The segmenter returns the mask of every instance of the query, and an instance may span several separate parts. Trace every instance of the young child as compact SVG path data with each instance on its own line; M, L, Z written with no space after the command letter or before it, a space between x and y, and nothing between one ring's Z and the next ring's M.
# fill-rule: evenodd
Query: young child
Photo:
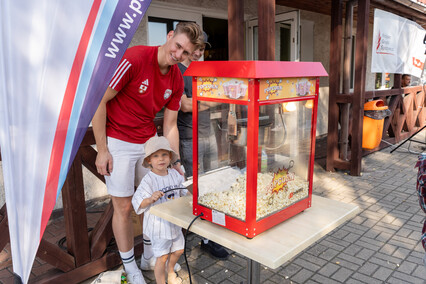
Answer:
M177 160L177 154L172 150L168 141L165 137L154 136L147 141L145 145L145 158L143 162L144 167L150 168L150 172L145 175L132 198L132 204L137 214L144 213L143 228L143 232L151 239L154 256L157 258L154 271L157 284L165 284L165 271L168 275L168 284L178 284L182 283L182 279L174 272L174 267L183 252L184 244L184 239L181 228L159 217L150 214L149 208L154 205L166 202L172 199L178 198L187 194L187 191L182 184L185 178L174 169L170 168L171 162Z

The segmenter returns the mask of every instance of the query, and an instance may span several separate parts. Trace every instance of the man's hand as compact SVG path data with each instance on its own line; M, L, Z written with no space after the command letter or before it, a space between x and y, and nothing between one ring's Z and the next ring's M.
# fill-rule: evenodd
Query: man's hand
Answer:
M181 164L180 162L177 162L179 163L173 164L173 168L179 172L183 177L184 175L184 173L182 169Z
M97 151L98 151L95 164L99 174L109 176L113 169L113 160L107 146L106 125L106 103L116 96L117 91L113 90L112 88L108 87L96 112L92 120L92 124L93 132L95 138Z
M188 98L186 94L183 94L181 98L181 108L180 110L186 113L187 112L192 112L192 98Z
M98 152L95 163L98 173L102 175L110 176L110 174L113 170L113 160L112 156L108 150L104 151L102 151Z
M173 168L179 172L179 175L180 173L183 177L184 175L184 173L182 169L181 160L178 158L173 164Z

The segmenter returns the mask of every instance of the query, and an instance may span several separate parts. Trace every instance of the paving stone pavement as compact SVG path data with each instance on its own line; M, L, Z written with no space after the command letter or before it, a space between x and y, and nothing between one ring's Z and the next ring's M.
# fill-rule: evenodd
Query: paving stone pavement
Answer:
M426 283L426 267L421 260L425 254L420 242L421 231L425 216L419 205L416 189L416 180L417 170L414 166L418 155L408 152L406 145L390 154L391 147L364 157L362 176L354 177L342 171L326 172L322 166L315 164L313 193L331 199L358 205L361 211L356 217L340 226L277 269L270 269L261 265L261 283L268 284L303 283L409 283ZM200 237L191 233L188 237L188 258L193 284L235 284L246 283L247 259L232 251L227 261L217 260L200 250ZM11 267L3 264L0 273L0 283L12 283L10 276L6 275L5 270L11 271ZM179 262L183 268L179 273L185 284L189 283L188 275L183 256ZM155 283L153 271L143 272L148 284ZM419 144L412 143L410 149L418 152L423 150ZM0 261L11 261L1 252ZM83 283L91 283L94 278Z
M335 200L358 205L361 212L351 220L345 223L277 269L270 269L261 265L261 283L267 284L298 283L412 283L426 284L426 267L422 261L425 252L420 242L421 232L425 216L419 205L416 189L417 170L414 166L417 160L417 154L407 152L408 143L391 154L391 147L364 157L362 176L356 177L343 172L327 172L319 165L315 166L313 189L314 194ZM188 238L190 251L188 257L193 283L204 284L239 284L246 281L247 267L247 259L233 251L227 261L217 261L199 249L201 239L192 233ZM185 283L189 283L187 270L181 257L182 270L179 274ZM153 272L143 272L148 284L155 284ZM412 143L410 150L421 152L422 148L418 144Z

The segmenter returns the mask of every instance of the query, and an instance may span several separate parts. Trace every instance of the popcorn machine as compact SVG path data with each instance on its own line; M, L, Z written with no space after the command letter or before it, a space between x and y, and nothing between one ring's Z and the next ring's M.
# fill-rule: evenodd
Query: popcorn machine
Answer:
M184 74L193 78L193 215L203 214L202 218L227 228L245 236L251 238L306 209L311 206L319 77L328 75L320 63L310 62L246 61L209 61L205 62L193 62Z

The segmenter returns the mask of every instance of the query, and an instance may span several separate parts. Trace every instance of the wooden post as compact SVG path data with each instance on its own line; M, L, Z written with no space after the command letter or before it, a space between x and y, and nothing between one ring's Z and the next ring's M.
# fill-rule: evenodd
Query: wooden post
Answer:
M329 85L329 110L328 125L327 148L327 154L326 169L329 171L334 171L334 163L338 156L338 128L339 108L337 102L337 97L340 92L340 77L341 55L342 21L342 0L332 0L331 17L330 49Z
M74 256L77 267L87 263L91 260L87 227L86 208L84 192L84 186L81 161L81 154L78 152L71 166L62 190L63 201L64 217L66 228L67 248L69 253Z
M258 32L258 46L259 52L258 56L259 60L275 60L275 0L258 0L258 23L259 27Z
M264 60L275 61L275 0L258 0L258 60ZM266 108L266 114L270 117L274 117L273 109L269 108ZM258 159L261 158L262 148L260 145L258 148Z
M228 44L229 60L244 60L244 20L244 0L228 0ZM230 148L231 165L236 165L240 167L246 167L245 161L241 162L241 157L244 157L244 147L240 147L231 143ZM239 110L240 106L236 105L236 109Z
M229 60L244 60L244 0L228 0L228 46Z
M7 215L6 204L4 204L0 210L0 253L4 248L10 241L8 226L8 220Z
M355 80L353 104L353 110L352 108L353 115L351 147L351 166L350 175L360 175L361 171L362 149L363 114L364 112L363 108L365 97L366 60L367 59L368 37L369 12L370 8L370 0L359 0L358 2L356 46L355 67Z
M402 74L394 74L394 83L393 87L399 89L401 88Z
M345 28L344 47L344 57L343 80L343 94L349 94L350 90L350 72L352 44L352 37L353 15L353 2L346 2ZM341 115L340 119L341 123L340 148L340 156L342 160L347 160L348 156L348 147L349 125L349 119L350 103L344 103L341 107Z

